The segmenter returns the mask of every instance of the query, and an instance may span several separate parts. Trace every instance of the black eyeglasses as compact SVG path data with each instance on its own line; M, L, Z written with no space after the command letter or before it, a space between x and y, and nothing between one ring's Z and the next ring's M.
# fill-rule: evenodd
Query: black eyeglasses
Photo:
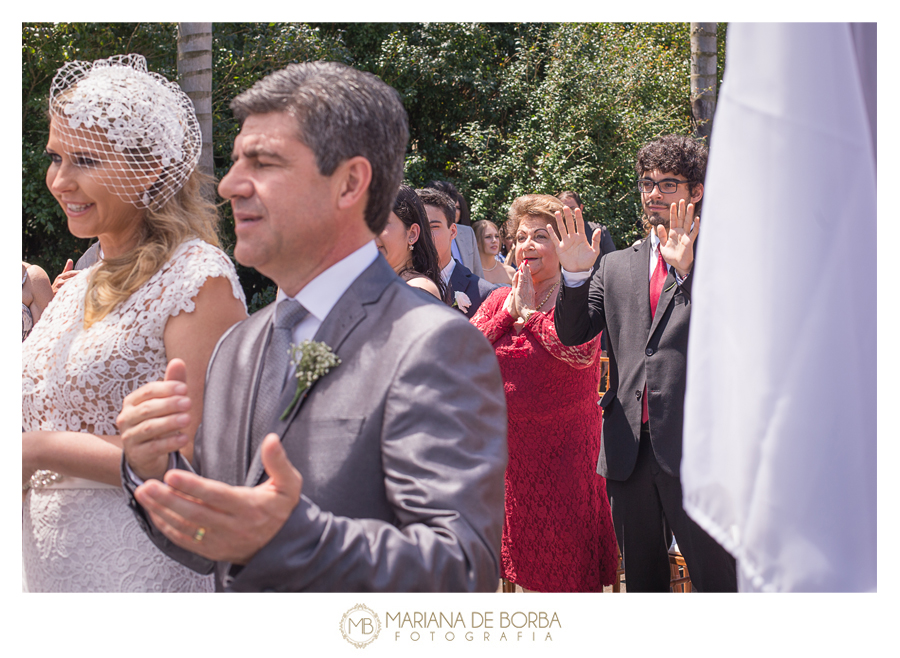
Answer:
M668 194L675 193L679 184L690 184L690 181L686 181L675 179L665 179L658 181L654 181L648 178L644 178L637 181L637 188L640 193L648 194L652 192L654 187L658 187L661 193Z

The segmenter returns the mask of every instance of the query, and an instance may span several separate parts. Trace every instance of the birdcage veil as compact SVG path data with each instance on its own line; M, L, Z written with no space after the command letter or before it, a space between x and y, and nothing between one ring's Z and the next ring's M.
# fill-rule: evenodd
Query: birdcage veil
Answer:
M51 84L50 111L57 137L80 168L117 196L139 208L159 209L182 187L198 163L202 144L200 130L192 101L178 86L161 75L148 71L145 57L129 53L89 62L79 61L68 62L58 70Z

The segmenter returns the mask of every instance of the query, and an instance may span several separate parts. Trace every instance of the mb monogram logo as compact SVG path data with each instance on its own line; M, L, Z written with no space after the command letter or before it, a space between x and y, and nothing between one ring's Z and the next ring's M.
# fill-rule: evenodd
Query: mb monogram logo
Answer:
M343 638L358 648L363 648L375 640L381 630L381 621L376 613L363 604L357 604L343 615L340 624L340 628Z

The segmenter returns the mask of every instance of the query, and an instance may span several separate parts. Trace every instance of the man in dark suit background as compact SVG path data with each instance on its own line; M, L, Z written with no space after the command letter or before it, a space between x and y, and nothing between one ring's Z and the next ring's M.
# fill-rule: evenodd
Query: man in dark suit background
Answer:
M375 248L374 237L383 230L401 179L408 132L406 115L397 93L373 75L334 63L293 64L261 80L231 103L242 128L234 144L232 167L219 184L219 194L231 201L236 224L235 259L267 275L280 286L277 301L234 327L221 339L208 368L201 427L196 434L193 469L176 450L187 439L179 434L189 405L177 359L168 365L166 381L150 383L127 397L118 421L124 443L123 480L137 518L156 545L173 558L203 573L215 570L217 590L234 591L495 591L499 578L499 554L503 517L506 415L502 381L491 344L456 311L403 283ZM299 384L287 359L287 346L311 338L333 351L340 361L295 399ZM450 360L436 358L436 344L455 356Z
M595 233L589 244L580 210L563 209L564 218L557 215L562 241L553 237L563 270L564 285L556 304L555 324L561 342L571 345L584 343L603 331L607 334L611 386L602 399L603 429L598 471L606 479L617 539L624 559L628 591L667 591L670 577L666 523L674 533L695 587L698 591L737 591L735 560L688 516L683 509L680 476L685 379L695 241L698 234L707 152L705 145L688 137L669 135L648 143L637 154L636 170L643 211L653 230L648 238L632 247L603 256L595 269L601 237Z
M499 287L475 275L464 265L452 257L451 243L457 234L457 226L455 222L455 206L453 200L445 193L433 188L426 188L415 190L425 207L437 252L443 280L450 290L451 302L470 318L474 316L478 308L491 291Z

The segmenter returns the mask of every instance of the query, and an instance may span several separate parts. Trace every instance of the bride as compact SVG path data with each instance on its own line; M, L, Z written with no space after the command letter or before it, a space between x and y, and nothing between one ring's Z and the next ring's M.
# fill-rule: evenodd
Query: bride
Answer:
M115 422L125 396L143 384L163 378L168 361L177 356L187 363L186 393L194 401L202 400L206 365L221 334L246 316L244 297L231 261L217 247L217 211L200 189L208 178L196 171L202 141L191 101L175 84L148 70L142 55L123 55L93 62L69 62L58 71L51 85L47 185L64 212L70 232L80 238L99 237L101 261L69 280L57 294L23 345L23 541L24 587L30 591L210 591L213 582L171 560L150 543L134 518L120 486L121 442ZM197 403L185 410L186 430L167 439L170 449L191 458L193 437L203 410Z

